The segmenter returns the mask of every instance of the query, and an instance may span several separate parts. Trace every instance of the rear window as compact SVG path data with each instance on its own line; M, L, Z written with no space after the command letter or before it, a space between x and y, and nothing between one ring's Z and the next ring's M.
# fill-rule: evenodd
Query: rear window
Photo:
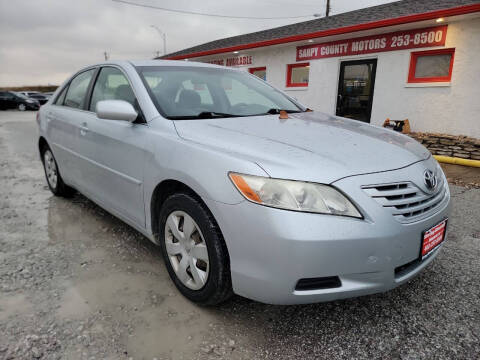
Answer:
M67 91L64 103L65 106L75 108L83 108L84 103L89 84L96 69L92 69L84 72L78 75L71 81Z
M61 92L57 98L55 102L56 105L63 105L65 98L68 87L67 85Z

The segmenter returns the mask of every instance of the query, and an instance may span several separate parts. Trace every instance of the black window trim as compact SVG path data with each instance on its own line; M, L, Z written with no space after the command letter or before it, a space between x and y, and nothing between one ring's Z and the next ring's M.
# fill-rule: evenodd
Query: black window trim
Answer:
M95 113L96 112L90 110L91 97L92 97L93 90L101 70L104 67L97 67L94 73L87 89L86 95L83 106L85 111L93 113Z
M70 82L68 82L60 91L54 100L53 102L52 100L52 105L60 106L64 106L64 101L66 96L66 92L68 92L68 87L69 89ZM57 104L57 100L61 97L64 91L65 91L65 96L61 104Z

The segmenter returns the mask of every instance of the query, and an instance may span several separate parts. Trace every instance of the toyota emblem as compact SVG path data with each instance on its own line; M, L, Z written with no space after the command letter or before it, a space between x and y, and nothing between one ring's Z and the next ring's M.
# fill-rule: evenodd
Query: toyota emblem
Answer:
M424 171L424 183L427 189L431 191L435 190L435 189L437 186L437 177L434 172L428 169Z

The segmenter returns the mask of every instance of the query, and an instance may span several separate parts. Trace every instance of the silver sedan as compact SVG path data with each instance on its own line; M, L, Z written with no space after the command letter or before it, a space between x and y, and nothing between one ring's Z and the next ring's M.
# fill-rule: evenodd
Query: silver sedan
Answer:
M312 111L267 83L243 71L199 63L168 61L138 61L134 62L107 62L82 69L62 85L38 114L39 137L38 146L50 189L57 196L72 196L77 190L130 225L161 247L166 267L178 290L192 301L202 304L218 304L234 293L266 303L289 304L325 301L386 291L404 283L425 268L437 255L445 238L450 198L448 185L441 169L428 151L409 137L360 122Z

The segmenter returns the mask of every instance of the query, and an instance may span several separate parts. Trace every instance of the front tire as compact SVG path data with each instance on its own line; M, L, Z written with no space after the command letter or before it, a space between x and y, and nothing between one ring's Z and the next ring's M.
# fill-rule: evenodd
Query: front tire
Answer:
M188 193L178 193L170 196L166 199L161 209L159 217L159 240L166 267L172 280L183 295L193 302L204 305L216 305L228 299L232 294L229 258L227 249L221 233L215 220L207 208L200 200Z
M19 104L18 106L18 110L21 111L25 111L26 109L26 105L24 104Z
M64 183L62 178L58 170L58 166L56 161L51 150L47 145L42 150L41 154L42 162L44 166L45 174L48 185L52 193L56 196L66 197L70 197L74 195L75 190Z

